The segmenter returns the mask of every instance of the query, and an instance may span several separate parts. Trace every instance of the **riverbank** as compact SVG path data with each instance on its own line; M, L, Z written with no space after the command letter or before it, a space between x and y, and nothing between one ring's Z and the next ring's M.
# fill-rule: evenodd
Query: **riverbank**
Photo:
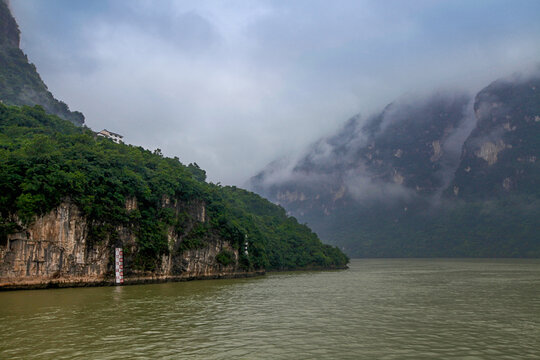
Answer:
M261 276L268 274L276 273L310 271L336 271L349 269L349 266L337 267L311 267L293 269L261 270L246 272L225 272L221 273L191 276L179 275L143 275L126 277L121 285L115 283L115 277L103 277L99 278L93 277L75 277L51 279L50 277L39 277L31 279L18 280L0 279L0 291L29 290L45 289L64 288L87 287L116 286L145 284L202 280L246 278Z
M147 284L155 283L178 282L201 280L226 279L243 278L262 276L266 274L266 270L259 270L248 272L231 272L192 276L172 275L164 275L160 276L146 275L128 277L124 279L124 283L121 285L116 284L114 277L105 277L101 278L89 277L74 277L53 279L47 278L40 278L10 281L7 279L0 281L0 291L25 290L80 287L120 286L128 285Z

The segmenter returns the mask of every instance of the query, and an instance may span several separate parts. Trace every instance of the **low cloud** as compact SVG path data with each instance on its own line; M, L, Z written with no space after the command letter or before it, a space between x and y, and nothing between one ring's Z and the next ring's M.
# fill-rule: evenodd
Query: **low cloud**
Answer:
M407 200L412 199L415 195L414 191L399 184L381 181L377 181L370 177L365 173L354 173L356 174L351 174L345 178L345 185L349 194L356 200L361 202L370 201L385 201L389 202Z
M227 184L241 184L271 161L282 156L298 157L308 145L340 128L352 114L370 114L404 93L424 94L445 86L476 91L496 78L530 66L540 59L540 45L538 41L540 4L528 1L496 1L471 7L469 1L413 2L392 1L382 4L378 1L300 1L290 2L268 1L147 1L141 0L76 2L69 0L12 0L13 9L22 31L23 48L55 95L86 115L87 125L95 129L106 128L123 134L128 142L152 149L159 148L168 156L178 156L184 163L195 162L207 170L211 181Z

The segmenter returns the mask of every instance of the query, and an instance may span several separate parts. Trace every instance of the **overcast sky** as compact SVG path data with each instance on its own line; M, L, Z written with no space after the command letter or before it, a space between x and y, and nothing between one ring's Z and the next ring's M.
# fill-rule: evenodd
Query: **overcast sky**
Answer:
M210 181L240 185L275 158L298 152L319 138L337 130L349 118L358 113L368 115L403 94L420 93L439 88L457 87L475 91L499 77L534 66L540 59L540 1L424 0L279 1L67 0L11 0L11 5L22 32L22 46L55 96L86 115L86 125L95 130L106 129L123 134L127 142L153 149L160 148L166 156L178 156L183 163L196 162L207 171Z

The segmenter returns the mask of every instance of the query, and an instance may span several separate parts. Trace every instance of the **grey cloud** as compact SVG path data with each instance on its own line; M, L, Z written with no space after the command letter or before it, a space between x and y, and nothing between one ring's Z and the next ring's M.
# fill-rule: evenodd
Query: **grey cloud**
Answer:
M185 163L196 162L208 171L209 180L226 184L240 184L274 159L288 155L299 158L309 144L336 131L354 113L370 114L404 93L428 94L435 88L448 86L475 91L493 79L527 66L540 58L540 46L536 38L540 28L533 15L540 5L524 1L511 2L517 17L508 17L502 12L492 13L488 3L471 9L467 1L432 2L428 1L296 1L292 2L270 1L94 1L90 2L11 0L23 33L24 48L53 92L73 108L84 112L89 126L96 128L111 128L123 134L129 142L151 148L160 147L166 155L177 156ZM495 20L502 24L500 28L487 28Z

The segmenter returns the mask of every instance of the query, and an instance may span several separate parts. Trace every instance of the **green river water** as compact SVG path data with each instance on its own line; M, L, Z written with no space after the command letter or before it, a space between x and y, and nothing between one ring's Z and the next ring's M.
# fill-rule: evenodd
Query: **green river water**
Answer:
M201 281L117 287L62 289L6 292L0 293L0 359L249 359L540 359L540 260L353 260L346 271L276 273L249 279Z

